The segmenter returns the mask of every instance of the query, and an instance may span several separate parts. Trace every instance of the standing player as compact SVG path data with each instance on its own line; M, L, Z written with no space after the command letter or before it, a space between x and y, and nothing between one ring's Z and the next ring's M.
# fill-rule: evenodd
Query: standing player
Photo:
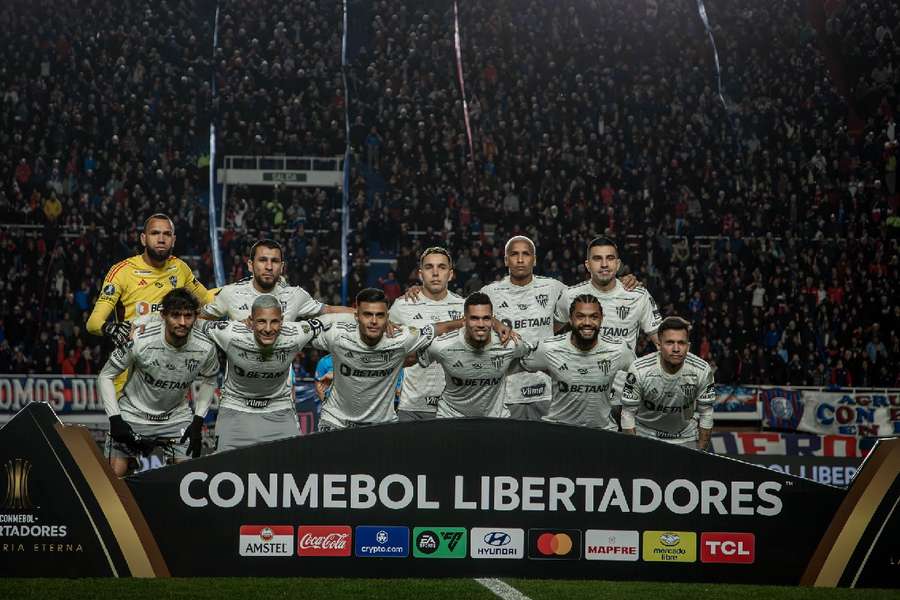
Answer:
M621 264L616 244L610 238L598 237L589 243L585 265L591 279L567 288L560 297L556 305L556 320L560 325L569 321L569 309L574 298L583 294L591 294L598 298L602 306L603 320L601 335L610 338L623 340L632 350L636 350L638 335L641 330L658 346L659 340L656 331L662 319L657 305L647 290L641 286L629 291L615 278Z
M508 371L517 361L531 350L531 346L522 340L509 347L504 346L499 336L492 333L493 311L490 297L480 292L475 292L466 298L464 305L465 330L452 332L436 339L428 349L419 353L419 362L424 368L435 362L441 364L445 373L445 388L438 404L437 417L508 417L509 413L504 404L504 388Z
M558 335L542 341L531 354L521 359L522 367L530 371L545 371L555 383L548 414L544 419L548 421L598 428L615 431L619 428L616 420L611 414L610 390L614 378L619 371L627 370L635 359L633 352L624 342L598 336L604 316L599 300L594 295L584 294L574 298L569 310L570 316L571 333Z
M394 401L398 374L405 363L408 355L428 346L436 335L462 327L462 321L429 323L421 327L403 327L398 334L391 337L386 336L388 321L388 300L380 289L366 288L356 296L357 312L355 321L338 321L314 342L314 346L332 354L334 366L334 377L330 398L323 404L319 426L320 432L395 421Z
M176 461L200 455L203 420L211 402L219 367L215 345L204 333L192 329L200 307L197 299L183 288L168 291L162 299L161 319L147 325L133 339L114 351L98 376L98 390L110 422L110 437L117 444L109 446L110 460L114 472L121 477L127 473L129 458L153 449L142 446L141 438L180 438L180 445L175 445ZM196 379L200 384L192 414L186 399L187 391ZM121 394L117 396L113 379L127 371L129 375ZM183 444L188 438L190 442L185 449Z
M255 298L250 309L249 325L239 321L207 321L201 328L223 351L227 358L226 371L216 425L217 451L223 451L300 435L291 380L293 358L305 345L321 333L323 326L318 320L287 324L283 323L282 305L273 295L263 294Z
M280 301L283 313L282 318L287 322L333 313L353 313L353 308L327 305L312 298L308 292L301 287L288 285L282 278L284 266L282 246L274 240L263 239L253 244L247 264L252 276L224 286L210 303L203 308L202 319L219 319L242 320L249 316L251 307L256 298L264 294L271 294Z
M508 276L484 287L481 291L490 297L496 317L519 333L525 341L533 346L554 335L554 308L566 286L555 279L535 275L536 255L535 245L528 237L515 236L505 244L504 261L508 271ZM539 420L547 413L551 398L550 379L544 372L517 372L508 375L505 386L504 399L510 417L518 419Z
M175 240L174 225L167 215L156 213L147 219L140 237L143 253L124 260L113 266L105 277L101 292L87 321L86 330L93 335L105 335L118 346L127 342L131 333L131 321L138 317L146 316L159 311L161 307L161 300L171 289L184 288L196 297L201 305L211 300L211 293L195 278L187 263L171 255ZM116 391L121 392L127 378L127 373L122 373L116 381ZM122 315L116 314L113 321L107 322L108 317L119 306L123 307Z
M689 352L689 323L678 317L666 317L659 327L660 346L658 352L641 357L631 365L622 385L621 398L622 409L621 424L623 432L704 449L708 446L713 424L713 407L715 400L715 387L712 370L707 362Z
M420 327L428 323L461 319L464 299L448 290L448 284L453 276L453 266L449 253L442 247L429 247L420 256L419 276L422 282L421 292L417 298L401 297L394 302L389 313L391 321L400 325ZM399 421L414 421L434 418L438 400L444 388L444 374L440 365L436 363L426 368L416 364L405 368L397 413Z

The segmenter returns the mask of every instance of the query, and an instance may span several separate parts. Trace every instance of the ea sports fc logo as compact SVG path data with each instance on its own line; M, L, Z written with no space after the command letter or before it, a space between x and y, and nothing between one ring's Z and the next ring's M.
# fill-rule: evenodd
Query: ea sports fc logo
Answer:
M565 529L531 529L529 533L529 558L536 559L576 560L580 558L581 550L581 531Z

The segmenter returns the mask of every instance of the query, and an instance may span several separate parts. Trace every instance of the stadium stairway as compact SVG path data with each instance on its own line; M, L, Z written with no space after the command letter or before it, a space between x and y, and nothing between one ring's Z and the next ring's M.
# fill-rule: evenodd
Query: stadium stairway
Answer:
M828 38L826 26L827 20L836 13L842 10L845 4L845 0L806 0L806 18L817 31L820 50L824 57L830 74L836 88L846 101L848 106L847 125L851 135L858 137L863 133L864 121L853 107L852 102L850 80L854 79L853 74L847 73L839 45Z

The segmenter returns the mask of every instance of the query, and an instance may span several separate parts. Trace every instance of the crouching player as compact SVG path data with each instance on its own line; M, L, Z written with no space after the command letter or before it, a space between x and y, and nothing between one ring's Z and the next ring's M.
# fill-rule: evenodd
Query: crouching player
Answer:
M184 288L176 288L167 293L162 300L161 319L149 321L131 340L114 351L98 376L98 390L110 423L108 453L113 471L120 477L128 473L129 459L148 454L153 448L153 439L171 439L175 462L200 455L203 420L211 402L219 366L215 344L205 334L192 328L200 308L196 298ZM187 393L195 380L200 384L192 412L187 400ZM121 393L117 397L114 381L117 376L127 370L129 374Z
M679 317L671 316L663 320L658 329L660 348L658 352L644 356L633 362L621 384L621 426L624 433L656 438L667 442L703 449L707 449L712 431L715 388L712 371L708 363L689 352L689 323Z

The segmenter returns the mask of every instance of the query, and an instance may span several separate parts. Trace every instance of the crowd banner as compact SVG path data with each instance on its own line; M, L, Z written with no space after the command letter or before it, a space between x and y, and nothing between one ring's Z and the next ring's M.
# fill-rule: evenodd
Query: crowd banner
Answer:
M791 433L770 432L714 432L711 439L713 452L722 455L735 455L741 458L748 456L808 456L849 458L866 456L877 442L877 438L866 437L862 438L847 435Z
M503 419L464 419L392 424L298 437L212 455L116 480L83 427L62 425L48 404L32 402L0 430L0 461L6 474L0 525L5 547L0 576L294 576L377 577L490 576L726 582L896 587L897 536L879 533L896 530L900 516L886 508L895 502L900 470L900 440L879 441L847 490L656 440L564 425Z
M717 419L732 420L744 420L759 421L761 418L757 396L757 389L752 387L723 385L716 385L716 400L714 406L714 414Z
M783 430L797 430L804 408L802 400L801 391L783 388L759 389L758 399L762 406L763 422L765 426Z
M95 375L82 375L2 374L0 378L0 423L5 422L31 402L47 402L64 423L85 425L98 423L105 427L109 425L97 388ZM318 417L318 400L316 396L314 382L310 379L296 380L295 389L295 397L298 412L310 413L314 423ZM212 422L217 412L220 391L217 387L207 421ZM188 398L197 391L199 384L195 383L192 387ZM315 431L314 427L308 431Z
M817 392L803 391L802 396L803 407L797 430L819 433L879 437L900 436L900 393L861 393Z

